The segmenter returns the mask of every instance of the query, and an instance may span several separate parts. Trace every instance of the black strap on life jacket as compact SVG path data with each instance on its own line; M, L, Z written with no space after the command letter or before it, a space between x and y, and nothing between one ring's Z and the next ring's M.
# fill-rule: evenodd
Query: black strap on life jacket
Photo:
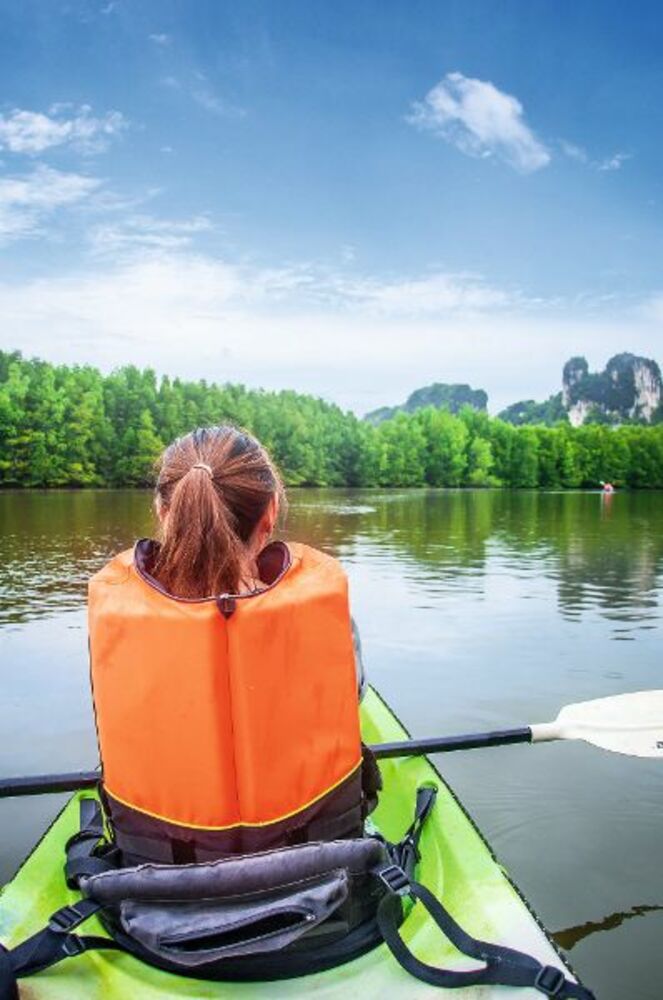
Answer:
M0 953L0 1000L18 1000L16 979L41 971L66 958L75 956L92 949L118 949L118 945L111 939L97 935L78 935L71 932L80 924L100 909L100 904L94 901L83 899L74 904L61 908L52 915L47 926L11 950L2 949Z
M68 957L72 957L92 949L118 949L118 945L111 939L97 935L78 935L71 932L100 909L100 904L90 899L80 899L75 904L62 907L51 916L47 926L11 950L0 947L0 1000L18 1000L17 979L43 970ZM100 803L94 798L80 799L80 829L66 843L65 877L69 888L77 889L80 877L96 874L115 867L110 858L96 857L93 852L105 835Z
M494 984L533 987L546 996L564 1000L595 1000L594 995L586 988L567 979L562 970L554 966L543 965L533 957L513 949L475 939L460 926L431 892L412 878L419 858L419 843L426 821L434 806L437 790L433 785L418 788L414 820L402 840L391 848L392 862L372 870L385 892L377 910L377 920L382 937L401 966L413 976L431 985L448 989L473 985ZM91 950L110 949L125 950L111 938L94 935L78 935L72 931L103 907L99 902L84 898L71 905L65 906L52 915L47 926L10 951L0 945L0 1000L18 1000L17 979L45 969L64 959ZM428 964L417 958L404 942L398 930L403 918L403 901L407 898L422 905L441 930L460 952L484 963L479 969L469 971L447 970ZM107 858L93 854L104 834L100 805L95 799L82 799L81 804L81 830L68 841L66 873L72 887L77 886L79 878L115 867L112 856Z
M65 846L66 861L64 870L67 887L77 891L81 877L97 874L115 867L111 860L115 853L113 849L106 851L103 856L96 856L95 851L97 846L105 837L102 812L99 802L94 798L84 798L79 801L80 813L80 829L67 842Z
M482 941L471 936L454 919L439 900L424 886L413 879L414 870L419 858L419 842L424 825L434 805L437 789L424 786L418 790L414 821L405 836L392 852L394 863L375 869L374 873L387 890L378 905L377 918L382 937L399 964L414 977L436 987L448 989L491 984L532 987L546 996L564 1000L595 1000L594 995L585 987L568 979L560 968L543 964L533 957L511 948ZM483 963L481 967L468 971L449 970L430 965L417 958L404 942L399 932L403 919L403 901L406 897L420 903L443 933L460 952Z

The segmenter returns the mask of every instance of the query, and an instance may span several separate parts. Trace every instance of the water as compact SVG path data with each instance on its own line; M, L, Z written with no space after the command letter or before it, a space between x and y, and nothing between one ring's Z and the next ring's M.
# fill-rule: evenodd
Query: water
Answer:
M663 494L523 493L476 491L318 491L293 491L286 535L337 553L350 573L354 614L359 623L370 677L416 736L427 736L515 726L553 718L562 704L632 690L662 687ZM437 761L524 892L600 1000L654 1000L662 995L656 948L663 932L663 770L658 762L623 758L574 743L470 751ZM0 775L87 768L95 763L96 746L88 691L84 599L86 578L111 554L152 530L148 493L126 491L0 493L0 656L4 692L0 725ZM0 878L7 878L56 812L61 797L0 802Z

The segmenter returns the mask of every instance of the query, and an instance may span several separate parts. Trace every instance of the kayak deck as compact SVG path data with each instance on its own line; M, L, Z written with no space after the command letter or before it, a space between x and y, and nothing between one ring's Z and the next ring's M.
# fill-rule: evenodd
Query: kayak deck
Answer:
M569 973L568 969L453 793L425 757L381 760L384 788L373 820L387 839L399 840L412 820L416 787L433 783L439 788L436 805L424 829L420 847L422 859L416 876L439 898L464 928L476 937L516 948ZM163 972L121 952L90 952L64 961L50 969L21 981L21 996L33 1000L127 1000L152 1000L181 997L251 1000L275 1000L278 996L336 998L355 990L361 1000L438 997L446 992L464 1000L533 1000L542 996L537 990L499 986L444 990L416 980L402 969L383 944L361 958L328 971L295 979L261 983L229 983L194 980ZM0 941L11 948L42 928L56 909L80 897L67 889L63 879L64 844L78 829L78 799L92 794L86 791L73 796L12 880L0 893ZM409 913L400 930L405 941L421 960L446 968L467 969L473 964L453 948L418 905ZM365 742L376 743L408 738L406 732L376 692L369 688L362 704L362 731ZM84 934L105 934L94 916L78 930Z

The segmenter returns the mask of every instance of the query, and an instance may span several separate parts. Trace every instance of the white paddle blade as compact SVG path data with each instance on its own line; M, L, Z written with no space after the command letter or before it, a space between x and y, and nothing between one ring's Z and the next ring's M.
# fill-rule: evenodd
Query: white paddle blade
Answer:
M570 705L561 710L555 722L531 726L532 742L561 739L579 739L606 750L633 756L663 759L663 689L629 693Z

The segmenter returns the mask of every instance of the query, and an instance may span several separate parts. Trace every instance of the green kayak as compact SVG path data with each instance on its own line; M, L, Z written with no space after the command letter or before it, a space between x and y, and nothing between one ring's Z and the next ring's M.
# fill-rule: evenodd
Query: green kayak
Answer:
M386 837L397 842L410 824L416 788L433 782L438 788L437 802L423 833L418 877L444 904L457 921L475 937L525 951L543 963L563 970L572 981L576 981L539 923L448 786L425 757L381 760L384 788L373 820ZM152 1000L181 997L275 1000L280 996L334 998L355 996L361 1000L436 997L453 994L464 1000L540 1000L542 994L536 989L486 985L446 991L415 979L402 969L383 944L358 959L331 970L294 979L261 983L229 983L192 980L156 969L127 954L114 951L86 952L21 981L21 998L52 1000ZM74 795L0 896L0 940L7 947L15 946L43 927L55 910L80 898L66 888L63 877L64 844L78 829L78 799L89 792ZM401 928L402 937L415 954L428 964L463 970L477 965L458 953L442 935L420 904L411 909ZM407 733L375 691L369 689L362 704L362 730L367 744L406 739ZM85 924L85 933L105 934L95 916Z

